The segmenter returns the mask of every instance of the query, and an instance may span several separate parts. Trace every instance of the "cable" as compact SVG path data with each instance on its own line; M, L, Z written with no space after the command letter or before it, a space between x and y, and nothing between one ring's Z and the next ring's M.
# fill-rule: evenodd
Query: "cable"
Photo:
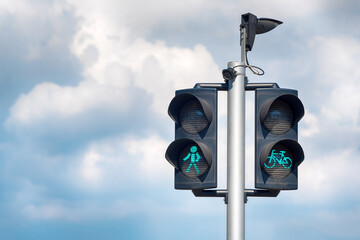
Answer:
M247 52L249 51L246 51L246 65L247 63L246 67L247 67L251 70L253 74L261 76L262 74L263 76L265 72L264 71L264 70L259 67L250 65L248 61Z

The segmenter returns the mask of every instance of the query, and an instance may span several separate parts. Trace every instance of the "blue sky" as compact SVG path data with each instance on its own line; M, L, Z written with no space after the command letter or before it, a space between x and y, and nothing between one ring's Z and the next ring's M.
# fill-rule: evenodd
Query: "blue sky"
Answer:
M0 4L0 198L0 239L226 239L226 207L222 199L195 198L190 191L178 191L173 189L173 168L164 158L165 150L174 137L172 120L167 116L167 109L176 89L188 88L199 82L222 82L221 71L229 62L240 59L239 28L241 14L250 12L260 17L280 19L284 24L267 34L257 36L253 49L248 55L250 63L265 69L265 75L260 77L248 72L249 82L276 82L282 87L297 89L307 114L299 124L299 141L304 148L305 160L299 167L299 191L282 191L277 198L250 198L246 206L246 239L360 239L358 224L360 220L360 124L360 34L358 30L360 3L354 0L250 1L161 1L127 0L83 1L48 0L14 1L2 0ZM253 136L254 93L247 93L246 120L246 186L253 188ZM226 95L222 92L219 97L219 188L226 188Z

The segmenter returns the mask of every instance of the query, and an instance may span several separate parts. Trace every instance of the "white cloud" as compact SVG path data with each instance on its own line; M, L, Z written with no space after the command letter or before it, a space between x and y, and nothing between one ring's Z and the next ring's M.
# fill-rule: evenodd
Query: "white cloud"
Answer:
M169 23L180 25L189 19L196 18L200 18L211 15L210 10L219 5L215 3L203 0L199 0L180 2L157 0L149 2L140 0L126 1L107 0L102 2L78 0L76 1L68 1L77 8L80 16L90 16L94 19L105 19L111 27L118 26L126 27L131 26L131 29L126 33L137 36L143 36L150 32L155 27L160 24Z
M338 239L343 239L347 238L352 239L356 239L360 237L360 233L358 231L354 231L357 227L360 220L360 210L359 205L355 207L350 209L345 208L337 211L325 210L319 210L314 212L314 217L318 223L322 224L316 224L312 227L319 231Z
M19 1L13 2L10 0L5 0L0 2L0 15L8 13L13 14L23 13L23 16L29 15L33 15L35 13L35 9L33 9L31 4L26 1Z
M101 160L101 156L95 151L93 149L89 149L91 150L85 155L83 160L81 172L83 177L90 182L96 184L102 177L103 172L99 168L98 164Z
M159 0L155 0L150 2L141 0L125 1L107 0L100 3L95 1L73 0L68 2L77 8L80 16L91 15L93 19L103 19L109 21L107 25L112 27L117 26L132 26L126 34L138 37L146 35L159 26L163 26L172 27L181 30L185 29L187 25L195 22L208 23L212 21L227 18L232 20L249 11L260 17L272 17L277 16L282 19L285 18L296 18L314 15L322 11L327 5L325 0L310 1L312 0L297 1L275 0L270 2L265 0L253 1L247 0L239 2L235 0L229 1L225 5L224 2L199 0L178 2Z
M299 124L299 133L305 153L305 160L299 167L299 194L295 194L296 201L302 203L311 201L318 204L337 200L347 192L359 188L359 176L360 166L359 162L354 160L360 157L358 145L360 130L359 120L360 110L360 96L358 92L360 73L358 66L360 61L360 41L350 36L316 36L310 43L312 65L310 81L312 94L305 93L310 98L305 100L311 109L318 109L318 111L306 111L304 119ZM352 198L359 198L359 194L354 194Z
M77 177L75 181L80 188L91 191L112 191L114 187L121 189L127 186L125 185L117 186L112 183L116 182L121 183L130 181L134 184L153 185L158 184L171 176L173 167L167 162L164 156L168 143L156 135L151 135L147 137L142 138L131 136L115 137L93 142L84 152L79 158L79 163L76 171L72 172Z
M326 202L336 201L356 189L360 188L360 165L353 159L359 159L360 155L356 150L350 149L344 149L340 151L323 150L323 154L319 157L308 155L304 162L299 167L299 188L298 193L292 196L295 202L306 203L311 202L315 204L320 204ZM355 194L351 197L358 199L358 195Z
M356 83L359 76L360 76L360 70L358 67L358 61L360 57L360 43L355 37L349 36L341 36L316 36L309 42L316 54L316 65L317 81L318 81L326 85L337 86L348 83Z
M30 204L24 207L24 214L28 216L29 218L42 219L49 220L54 219L58 219L64 217L66 211L61 205L57 204L46 204L38 206L37 206Z
M151 107L153 114L166 116L166 108L174 94L175 89L190 88L197 82L216 82L221 80L220 71L206 48L200 44L188 48L184 47L169 46L163 41L151 42L141 37L131 38L127 35L130 29L121 24L111 24L112 19L77 8L78 16L81 20L71 46L71 51L82 63L84 80L73 86L62 86L49 81L38 84L29 92L21 95L12 106L5 125L10 132L27 128L32 135L31 129L43 129L47 133L54 131L63 131L65 125L82 116L82 124L99 114L103 113L104 108L111 113L132 114L130 100L142 96L132 96L134 87L152 96L152 101L146 102ZM134 202L142 202L135 196L122 197L130 191L129 186L147 187L163 185L171 186L173 182L173 168L164 158L165 149L169 143L157 135L146 137L120 135L102 140L93 140L82 153L73 153L68 156L72 160L65 163L61 176L54 177L53 181L64 186L67 191L78 190L80 195L97 193L103 197L101 204L85 199L79 195L80 202L69 200L60 192L56 199L46 191L52 187L52 183L41 183L41 191L34 192L29 198L13 202L14 212L19 211L26 217L31 219L48 220L60 219L68 221L117 217L140 211ZM29 49L28 61L33 61L41 57L42 51L36 44ZM107 200L108 192L130 200ZM18 195L28 194L27 190L19 189ZM144 206L141 211L150 211ZM147 106L134 106L140 108L147 108ZM53 128L46 126L55 123ZM76 135L77 128L72 128ZM86 1L86 5L94 5ZM33 139L28 134L26 138ZM108 201L105 208L104 202Z
M353 140L357 141L360 131L359 119L360 113L360 96L358 90L360 75L359 65L360 59L360 43L356 38L349 36L336 36L322 37L316 36L310 43L310 50L313 61L312 78L311 87L307 90L311 90L312 94L306 93L308 103L312 109L318 109L318 112L314 111L309 113L307 110L304 120L306 127L305 132L300 131L303 137L307 137L307 141L314 137L320 138L323 136L324 143L332 142L331 145L318 146L326 149L331 146L346 144L347 146L351 146L355 149L357 145Z
M139 175L145 177L144 181L151 182L157 182L164 179L164 176L171 175L173 167L165 160L165 152L167 147L169 143L157 136L150 136L149 138L137 140L133 139L125 140L124 145L130 154L129 158L138 162L135 168L139 169Z
M74 28L73 21L74 20L72 12L74 8L60 0L54 1L39 1L35 2L20 0L16 2L5 0L0 2L0 12L1 26L2 34L8 34L9 40L4 37L2 44L5 48L7 53L16 55L18 61L24 60L30 62L47 58L51 55L57 55L55 59L59 59L66 54L68 49L64 48L68 42ZM12 43L17 47L12 50Z
M271 1L261 0L259 1L252 1L234 2L234 4L222 4L222 8L226 8L227 12L230 12L234 14L239 14L239 7L236 7L238 3L242 8L241 14L245 13L250 11L251 12L259 17L273 17L281 19L288 18L295 18L304 17L320 12L323 8L326 1L322 0L313 1L309 0L301 1L295 1L277 0Z
M180 88L192 87L197 82L211 82L218 81L221 77L219 69L213 60L211 55L203 45L196 45L193 49L174 47L168 47L165 42L159 41L152 43L142 38L131 40L128 38L126 33L128 29L120 28L110 28L107 22L97 19L91 19L91 24L85 24L77 34L74 41L73 52L81 58L84 51L90 47L97 50L99 56L97 60L90 66L84 69L84 74L89 78L94 79L103 84L110 84L122 89L129 87L131 83L143 89L153 97L152 109L158 114L164 114L166 108L168 103L164 99L171 99L175 89ZM116 76L116 69L122 68L131 69L134 78L129 77L120 80Z
M126 97L120 92L110 86L102 85L92 81L85 81L80 83L77 87L73 87L67 86L63 87L53 83L48 82L36 85L30 93L21 95L12 107L10 111L10 117L7 119L6 124L10 129L18 127L22 125L31 125L35 123L39 123L44 122L44 119L55 119L59 120L86 113L91 110L104 108L105 109L115 109L126 110L128 106Z
M319 133L319 122L317 117L318 116L309 112L306 112L304 117L301 121L302 124L303 122L305 126L301 125L301 129L299 132L300 135L306 137L310 137L315 135Z
M71 155L63 158L55 164L51 158L45 160L52 163L46 164L46 171L55 173L49 175L46 182L40 181L31 174L25 175L19 183L12 196L11 209L18 215L27 219L50 220L80 221L92 219L114 219L122 218L138 212L152 212L148 209L149 204L160 209L165 209L170 206L161 206L149 199L143 191L154 186L159 187L165 185L164 190L174 191L169 187L173 182L173 167L165 160L164 153L168 143L155 134L142 138L131 136L109 138L92 142L81 154ZM32 164L33 168L40 170L44 168L38 164L44 164L44 160ZM136 189L143 197L139 198L137 194L132 193L132 189ZM52 189L60 186L64 187L65 191ZM68 199L68 192L72 192L74 199ZM93 198L94 194L101 198ZM56 173L61 170L61 174Z
M104 19L93 19L91 14L84 16L83 22L73 41L72 52L83 62L83 72L85 79L75 87L63 86L48 82L39 84L32 89L29 93L21 95L12 107L6 124L9 129L24 125L41 122L47 119L64 119L99 109L108 109L115 112L125 112L130 106L129 99L134 99L131 89L135 87L142 89L152 97L153 101L148 103L156 115L165 115L168 103L174 94L174 90L178 88L188 88L193 86L195 82L213 82L218 80L220 76L218 68L211 56L204 46L198 45L192 49L166 46L163 41L152 43L140 38L130 42L124 33L127 29L112 28Z
M334 124L338 124L342 126L359 132L360 131L360 127L358 124L359 120L360 108L360 94L358 93L358 89L354 88L355 84L348 84L345 82L339 86L334 88L331 93L332 94L328 96L328 100L322 108L322 115L323 119L326 119ZM356 78L360 80L360 75Z

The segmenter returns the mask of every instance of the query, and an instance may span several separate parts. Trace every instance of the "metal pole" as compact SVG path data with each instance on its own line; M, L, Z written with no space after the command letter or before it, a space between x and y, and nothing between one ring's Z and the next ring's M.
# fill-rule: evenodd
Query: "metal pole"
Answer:
M236 75L232 80L229 80L228 89L228 112L227 135L227 156L228 160L227 165L227 185L228 193L227 216L227 240L245 240L245 198L244 194L245 186L245 97L246 75L245 73L246 65L245 61L246 47L245 41L246 37L246 28L241 28L241 62L229 62L228 67L233 67Z

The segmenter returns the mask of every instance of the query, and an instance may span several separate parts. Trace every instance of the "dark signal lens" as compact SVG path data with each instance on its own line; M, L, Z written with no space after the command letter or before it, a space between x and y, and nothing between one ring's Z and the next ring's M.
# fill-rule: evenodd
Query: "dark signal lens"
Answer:
M293 125L294 119L294 113L292 109L288 103L279 99L276 99L272 104L270 107L268 112L263 121L263 123L266 129L271 133L277 135L286 134L284 133L288 132Z
M199 101L195 99L192 99L184 104L180 110L179 113L179 123L182 129L184 129L187 133L195 135L206 129L208 127L209 123L208 119L206 117L202 107Z

